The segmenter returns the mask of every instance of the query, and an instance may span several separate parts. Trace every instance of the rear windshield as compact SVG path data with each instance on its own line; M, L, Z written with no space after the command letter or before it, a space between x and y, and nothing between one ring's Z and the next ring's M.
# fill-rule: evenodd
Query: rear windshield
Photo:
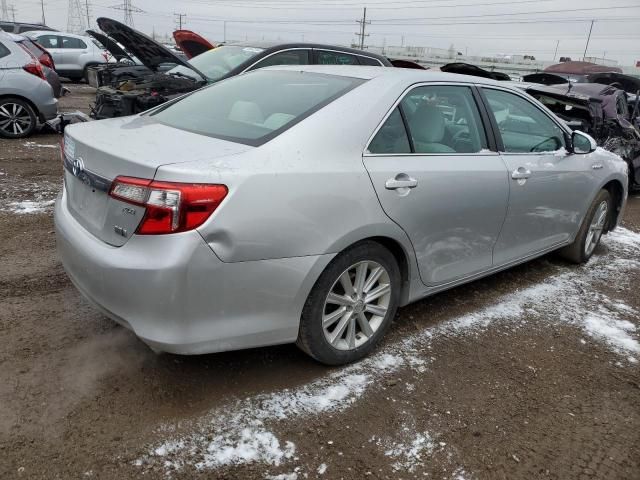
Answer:
M254 146L260 145L274 138L292 126L362 83L361 79L305 72L259 70L222 81L188 95L151 113L156 120L166 125L195 133Z
M188 61L201 72L210 80L218 80L235 68L263 51L261 48L241 46L223 46L215 48L196 56ZM182 66L180 66L168 73L176 72L194 76L193 72Z

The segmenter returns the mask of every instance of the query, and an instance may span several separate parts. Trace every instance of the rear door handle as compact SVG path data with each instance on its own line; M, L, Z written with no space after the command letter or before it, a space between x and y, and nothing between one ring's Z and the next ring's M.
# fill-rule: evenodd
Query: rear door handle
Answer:
M519 167L519 168L513 171L510 178L518 180L521 179L526 179L530 178L531 174L532 174L530 170L529 170L524 167Z
M419 181L405 174L398 174L395 178L387 180L385 184L385 188L389 190L394 190L403 188L407 188L411 189L417 187Z

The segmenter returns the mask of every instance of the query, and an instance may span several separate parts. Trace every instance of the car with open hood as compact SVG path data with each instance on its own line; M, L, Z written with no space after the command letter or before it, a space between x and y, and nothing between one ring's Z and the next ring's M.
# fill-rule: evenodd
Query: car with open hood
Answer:
M627 92L615 86L592 83L575 83L569 82L564 84L548 85L539 85L529 84L524 89L567 123L570 128L588 133L596 140L597 144L623 158L629 166L629 180L630 188L640 188L640 113L638 103L629 104Z
M98 89L92 113L93 118L100 119L124 116L138 113L209 84L249 71L273 65L302 65L315 64L392 66L388 59L380 55L344 47L306 43L270 43L258 42L227 44L204 52L186 61L152 38L115 20L102 17L97 22L102 32L123 46L150 70L152 74L113 85L106 85ZM177 66L166 72L161 72L161 65L171 63Z

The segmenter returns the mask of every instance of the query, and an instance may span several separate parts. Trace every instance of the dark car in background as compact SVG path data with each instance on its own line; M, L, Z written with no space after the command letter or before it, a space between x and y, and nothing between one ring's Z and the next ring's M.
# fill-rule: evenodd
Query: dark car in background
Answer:
M592 136L600 146L622 157L629 166L629 180L630 188L640 188L640 119L637 105L629 105L627 92L615 86L590 83L568 83L556 85L526 85L525 90L567 123L574 130L580 130Z
M56 30L43 24L31 23L16 22L0 21L0 30L5 32L10 33L20 34L25 32L43 30L52 31L56 31Z
M92 117L98 119L117 117L138 113L211 83L248 71L272 65L344 64L349 65L392 66L388 59L376 54L343 47L304 43L270 44L258 43L225 45L205 52L186 61L155 40L115 20L103 17L96 20L103 33L121 45L151 71L149 75L129 80L116 85L111 84L98 88ZM172 63L177 66L163 73L161 66Z

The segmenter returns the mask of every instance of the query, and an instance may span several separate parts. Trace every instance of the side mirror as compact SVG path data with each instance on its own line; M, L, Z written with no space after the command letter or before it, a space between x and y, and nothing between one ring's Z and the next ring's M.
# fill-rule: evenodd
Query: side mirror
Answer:
M571 137L572 145L572 153L577 154L587 154L592 152L596 150L597 146L596 141L592 137L585 133L577 130L573 132Z

